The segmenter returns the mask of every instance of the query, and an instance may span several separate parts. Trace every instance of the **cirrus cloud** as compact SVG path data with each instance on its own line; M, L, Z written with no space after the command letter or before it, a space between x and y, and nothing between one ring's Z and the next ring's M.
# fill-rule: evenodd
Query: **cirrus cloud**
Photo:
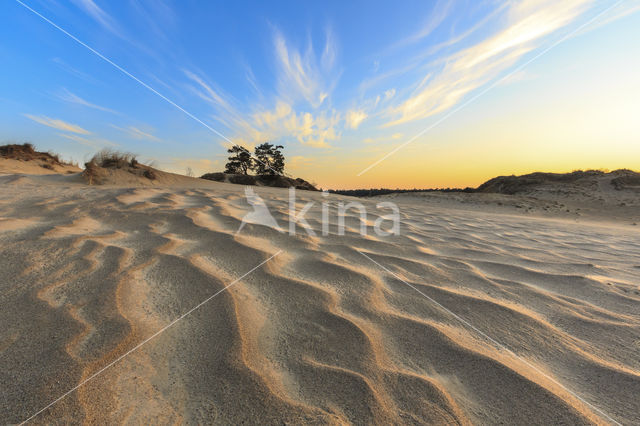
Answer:
M36 116L29 114L23 114L28 118L40 124L56 129L79 134L90 134L90 132L77 125L69 123L59 119L55 119L45 116Z

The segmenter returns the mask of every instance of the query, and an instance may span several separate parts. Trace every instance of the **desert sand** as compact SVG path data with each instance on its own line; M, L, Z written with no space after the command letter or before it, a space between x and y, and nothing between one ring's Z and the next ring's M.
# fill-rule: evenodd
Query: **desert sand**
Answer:
M0 158L0 172L4 174L19 174L42 175L46 175L54 173L67 173L65 174L77 173L81 171L78 167L66 164L52 164L37 160L34 160L27 162L14 159L4 158Z
M65 423L368 424L640 424L640 227L633 225L638 210L612 206L610 212L583 199L581 206L555 207L547 202L479 194L415 195L362 199L372 223L381 212L375 204L385 199L397 202L402 216L401 233L396 236L359 235L356 211L349 211L346 236L335 233L336 204L353 198L302 191L296 193L300 207L309 200L316 201L306 216L317 235L311 237L300 227L295 236L262 225L247 224L236 234L248 207L242 186L174 176L139 185L129 181L89 187L78 174L38 176L7 173L0 176L0 418L3 423ZM288 190L262 187L253 190L263 198L279 224L287 226ZM330 202L331 234L321 235L321 202Z

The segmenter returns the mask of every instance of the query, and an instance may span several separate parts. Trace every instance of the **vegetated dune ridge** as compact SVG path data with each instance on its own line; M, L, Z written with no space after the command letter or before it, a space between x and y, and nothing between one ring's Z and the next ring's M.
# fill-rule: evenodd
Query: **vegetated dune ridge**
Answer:
M88 186L77 176L32 176L0 175L0 338L0 417L6 424L23 421L214 294L221 293L34 418L33 422L141 423L160 422L210 423L411 424L541 424L640 423L640 243L638 227L483 212L481 204L473 211L423 200L397 200L402 216L401 236L359 236L355 209L348 212L346 236L336 234L336 204L354 199L298 190L299 209L308 201L316 201L306 216L317 236L310 236L299 226L295 236L252 223L236 233L249 209L242 186L177 177L170 183L142 187ZM288 190L276 188L255 188L282 227L287 227ZM321 202L330 203L331 235L321 235ZM368 208L368 225L390 210L376 209L377 200L361 200ZM238 281L234 281L276 253L273 259ZM389 269L384 270L360 253Z
M472 192L416 192L381 195L375 198L397 201L460 208L467 210L535 216L539 217L562 218L577 220L594 220L636 225L640 224L640 173L629 170L618 170L611 172L588 170L563 174L543 173L536 173L520 176L501 176L487 181Z
M234 174L218 172L216 173L207 173L201 176L202 179L210 180L218 182L222 182L246 185L276 187L286 188L293 187L297 189L316 191L318 190L314 185L301 178L293 178L288 176L278 175L254 175Z
M24 144L9 144L0 146L0 173L24 173L40 175L45 174L72 173L76 173L81 171L76 165L64 162L60 159L58 155L50 152L38 152L32 144L26 143Z

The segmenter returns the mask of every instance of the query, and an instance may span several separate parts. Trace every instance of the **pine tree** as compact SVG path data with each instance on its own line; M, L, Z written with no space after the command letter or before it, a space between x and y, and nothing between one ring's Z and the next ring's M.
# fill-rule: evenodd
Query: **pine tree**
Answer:
M250 170L255 168L254 161L250 153L247 149L243 147L235 144L232 148L228 149L228 153L234 154L228 157L228 161L225 167L225 173L240 174L247 175Z
M255 147L255 156L257 159L256 164L257 174L262 175L282 175L284 172L285 162L285 158L280 150L284 148L282 145L273 145L269 143L264 143Z

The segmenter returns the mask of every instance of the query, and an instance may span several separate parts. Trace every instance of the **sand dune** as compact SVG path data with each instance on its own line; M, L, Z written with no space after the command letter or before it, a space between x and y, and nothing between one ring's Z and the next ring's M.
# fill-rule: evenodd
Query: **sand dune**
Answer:
M34 160L27 162L14 159L0 158L0 174L6 174L25 173L33 175L42 175L64 173L77 173L81 171L78 167L66 164L50 164L42 161Z
M298 191L298 202L317 201L306 217L318 235L310 237L300 228L295 236L252 223L235 233L248 209L242 186L192 180L145 188L85 186L77 176L42 177L0 176L0 296L2 327L0 331L0 419L11 424L25 420L212 295L217 296L32 419L32 423L160 423L461 424L639 424L640 418L640 233L636 227L483 211L482 203L473 210L396 196L403 218L399 237L359 236L356 217L347 220L347 235L321 235L321 202L329 200L335 227L335 203L346 198ZM287 189L256 188L282 226L286 223ZM274 254L274 258L223 292L226 286ZM377 200L362 200L375 221Z

